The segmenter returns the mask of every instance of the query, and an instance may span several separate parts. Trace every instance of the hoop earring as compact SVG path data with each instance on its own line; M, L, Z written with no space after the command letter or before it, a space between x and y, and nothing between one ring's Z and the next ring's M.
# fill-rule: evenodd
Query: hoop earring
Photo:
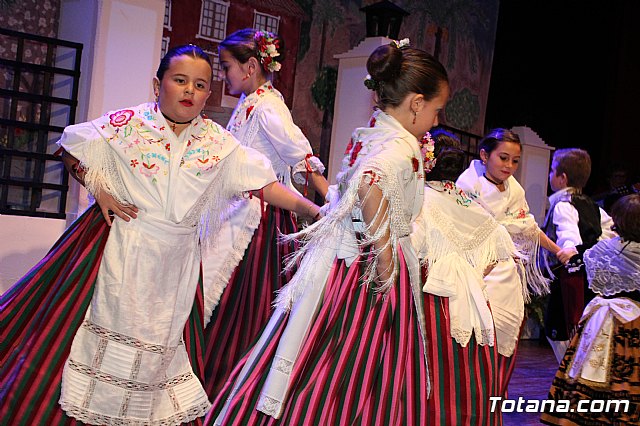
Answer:
M412 124L416 124L417 114L417 112L415 111L413 111L414 115L412 122Z

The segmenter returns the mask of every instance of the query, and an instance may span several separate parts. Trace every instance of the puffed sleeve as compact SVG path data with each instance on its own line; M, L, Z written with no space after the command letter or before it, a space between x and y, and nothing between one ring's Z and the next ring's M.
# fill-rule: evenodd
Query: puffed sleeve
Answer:
M101 135L91 121L79 124L71 125L65 128L63 133L57 144L69 153L82 162L88 161L91 154L91 148L93 144L99 143L104 141Z
M262 153L252 148L243 146L239 146L234 151L232 158L233 164L232 174L233 178L231 183L233 187L234 192L245 192L260 189L277 180L276 176L272 168L269 160Z
M284 103L274 103L265 104L261 109L259 117L260 127L266 138L270 142L280 158L283 162L292 168L292 177L297 183L304 184L305 180L304 173L308 171L323 173L325 168L321 161L314 156L309 142L300 129L293 121L289 111Z

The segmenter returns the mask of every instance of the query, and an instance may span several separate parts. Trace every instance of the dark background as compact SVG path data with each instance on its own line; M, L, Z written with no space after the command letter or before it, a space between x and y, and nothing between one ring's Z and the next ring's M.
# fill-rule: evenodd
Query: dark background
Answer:
M606 176L610 167L621 165L630 172L632 183L639 182L640 146L640 106L640 0L612 0L607 2L558 0L554 1L529 1L501 0L500 5L494 59L487 111L486 128L527 125L542 137L547 144L557 148L580 147L590 152L593 164L591 178L585 192L592 195L607 189Z

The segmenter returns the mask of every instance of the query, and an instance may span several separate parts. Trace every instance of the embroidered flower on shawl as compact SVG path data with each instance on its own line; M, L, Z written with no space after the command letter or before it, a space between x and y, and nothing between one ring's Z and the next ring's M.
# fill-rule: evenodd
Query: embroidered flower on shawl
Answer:
M281 55L278 51L279 45L279 41L275 39L275 35L271 32L259 30L255 33L254 38L256 42L260 61L264 69L269 72L279 71L281 68L281 63L274 59L273 58Z
M417 158L413 157L412 156L411 162L412 160L413 171L416 172L418 171L419 167L419 160Z
M373 128L375 126L376 122L376 117L374 116L372 116L369 122L369 127Z
M140 164L139 163L137 159L132 159L130 163L131 167L135 168L135 167Z
M144 162L143 161L142 166L144 166L139 169L141 173L142 174L148 177L150 177L154 175L159 171L159 167L156 163L150 164Z
M523 209L522 208L518 210L516 217L518 219L523 219L527 216L527 212Z
M114 113L109 116L110 120L110 124L114 127L120 127L124 126L129 123L134 114L134 111L128 109L124 110L121 110Z
M165 145L165 149L168 151L170 151L171 146L170 143L166 143Z
M252 105L248 107L246 111L246 119L248 119L250 114L254 107L253 105Z
M212 169L215 165L218 160L218 157L214 156L210 158L199 159L196 160L196 164L199 169L203 172L205 172Z
M353 138L351 138L348 143L345 151L344 154L345 155L349 154L354 145Z
M360 141L356 142L354 147L352 148L351 153L349 164L349 166L353 166L356 160L358 155L362 148L362 143L363 142Z

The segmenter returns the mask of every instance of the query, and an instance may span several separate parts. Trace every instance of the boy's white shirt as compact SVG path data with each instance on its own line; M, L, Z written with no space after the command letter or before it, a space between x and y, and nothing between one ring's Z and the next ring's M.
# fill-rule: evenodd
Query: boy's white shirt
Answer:
M553 216L553 224L555 225L557 238L556 243L560 248L569 248L574 247L583 243L578 227L579 217L578 211L567 201L559 201L555 206ZM599 208L600 212L602 233L598 240L610 239L618 235L610 229L613 224L612 218L601 208ZM565 195L568 191L569 187L557 191L548 198L552 206L556 199Z

